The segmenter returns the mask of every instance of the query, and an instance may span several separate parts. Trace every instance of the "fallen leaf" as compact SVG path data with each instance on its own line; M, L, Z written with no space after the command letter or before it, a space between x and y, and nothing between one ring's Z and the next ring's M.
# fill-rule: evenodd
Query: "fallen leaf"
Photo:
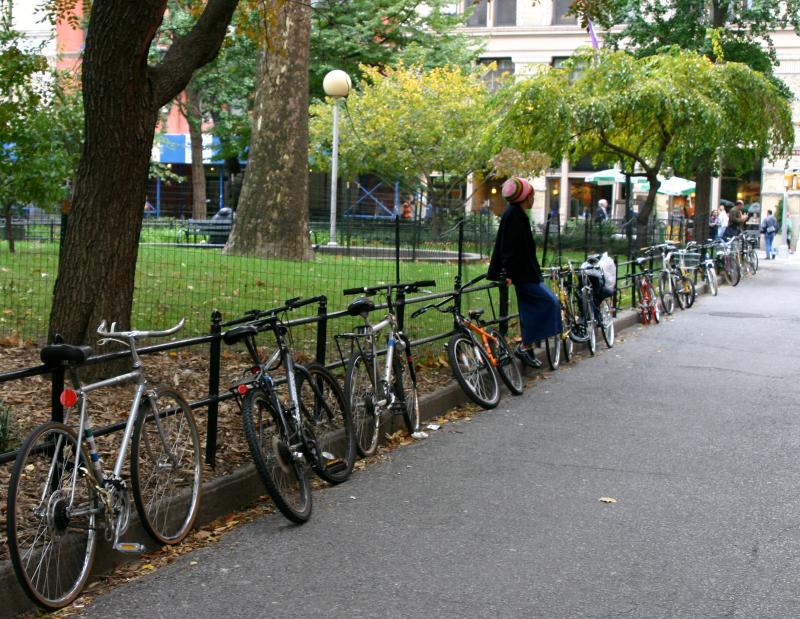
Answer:
M598 501L609 504L613 504L617 503L617 499L610 497L600 497Z

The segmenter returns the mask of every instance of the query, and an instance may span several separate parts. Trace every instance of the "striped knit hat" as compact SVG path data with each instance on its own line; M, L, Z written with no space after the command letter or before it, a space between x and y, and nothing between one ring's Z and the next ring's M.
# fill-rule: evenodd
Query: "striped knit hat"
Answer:
M503 184L501 192L504 199L508 202L513 204L522 202L530 195L534 192L532 186L527 180L515 176L510 178Z

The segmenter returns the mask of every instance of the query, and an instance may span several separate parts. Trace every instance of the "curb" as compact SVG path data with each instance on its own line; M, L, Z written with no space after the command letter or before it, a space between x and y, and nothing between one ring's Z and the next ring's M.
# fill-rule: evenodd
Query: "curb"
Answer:
M253 464L249 464L228 475L205 483L202 488L201 507L196 524L203 525L243 507L266 494ZM37 610L21 589L9 560L0 565L0 618L13 617L19 614ZM450 384L420 399L420 422L434 419L456 406L470 401L454 380ZM138 559L138 555L132 558L124 554L112 551L108 542L101 541L98 545L89 582L113 571L117 566ZM134 508L130 528L126 538L143 541L147 552L158 550L158 545L151 541L139 522ZM627 309L619 312L614 321L615 331L621 331L640 324L638 311ZM384 423L382 434L394 432L403 428L402 420L397 416L390 416ZM697 284L697 294L706 293L705 282ZM523 367L524 375L533 375L541 370L533 370ZM580 348L586 345L575 345Z

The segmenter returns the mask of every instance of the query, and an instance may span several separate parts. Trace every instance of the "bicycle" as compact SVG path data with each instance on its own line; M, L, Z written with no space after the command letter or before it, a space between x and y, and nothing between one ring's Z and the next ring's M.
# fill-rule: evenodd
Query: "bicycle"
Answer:
M758 269L758 257L756 247L758 241L757 237L753 237L743 232L736 236L736 240L739 250L738 255L743 274L749 276L755 275Z
M355 349L348 360L345 378L345 396L351 408L357 452L364 457L374 454L377 449L379 429L384 409L401 415L409 434L418 439L425 435L419 432L419 408L416 373L409 340L400 329L392 296L395 291L402 295L435 285L434 281L426 280L409 283L352 288L343 291L344 295L364 294L348 304L347 313L355 317L360 316L365 323L354 332L336 335L337 346L340 339L349 339L354 345ZM380 292L385 293L387 313L376 323L370 322L369 314L377 308L370 297ZM379 366L376 334L388 328L386 355L383 369ZM405 354L404 358L394 355L398 351Z
M12 566L25 593L40 606L51 611L68 605L82 592L93 563L99 530L117 552L140 553L145 549L141 543L120 541L131 523L131 492L144 530L159 544L177 544L189 533L198 512L201 480L201 449L197 427L189 405L177 391L169 388L149 388L136 345L137 338L170 336L183 328L184 320L164 331L117 331L115 322L108 329L104 320L98 328L99 346L113 341L128 346L132 360L132 371L82 386L77 367L91 355L92 347L67 345L58 341L41 349L41 358L46 367L66 367L73 387L63 389L60 399L66 410L63 423L52 421L41 425L29 434L18 453L9 485L7 535ZM88 416L88 394L96 390L127 383L136 385L121 444L111 474L104 471ZM129 445L131 450L130 487L122 475ZM70 412L77 405L77 422L70 424Z
M721 274L729 285L734 286L738 285L741 278L741 271L732 244L732 240L726 241L722 239L718 239L712 243L717 249L715 256L716 272Z
M569 362L573 354L574 343L570 336L572 325L576 323L575 309L571 299L571 286L566 285L568 280L571 284L570 269L564 270L559 267L550 267L550 273L551 287L559 300L563 329L561 333L546 339L545 344L547 359L551 370L555 370L559 367L562 347L565 361Z
M679 306L682 310L691 308L696 298L696 289L693 280L689 275L690 271L686 265L687 249L676 249L672 254L675 259L670 261L672 268L672 281L674 293Z
M635 263L640 269L640 273L635 273L635 266L633 276L634 280L634 290L638 290L640 300L638 305L642 318L643 324L647 325L654 321L656 324L660 322L659 298L652 284L652 272L646 265L647 259L643 257L639 257L635 259Z
M661 255L661 267L658 280L658 292L663 310L666 314L670 315L674 312L676 292L675 291L675 281L671 264L672 254L676 247L670 241L642 249L644 256L650 258L660 251Z
M613 295L613 291L609 292L605 287L605 275L599 265L601 255L592 255L586 257L586 262L581 268L582 276L589 285L588 294L595 327L600 329L607 348L612 348L615 340L614 312L611 306L609 297Z
M446 346L449 362L455 378L461 388L471 400L484 408L490 409L496 407L500 399L499 385L497 379L497 374L513 395L520 395L525 391L522 374L512 351L501 333L481 320L484 309L468 310L468 316L463 316L460 311L460 297L466 289L485 278L485 274L477 277L462 286L451 295L436 303L429 304L418 309L412 314L412 318L418 317L430 309L452 314L454 322L454 332Z
M571 326L569 336L573 342L586 344L591 355L594 356L596 352L596 327L597 323L592 305L592 288L585 270L581 268L576 269L569 260L568 263L569 281L568 288L571 292L569 302L573 304L574 321Z
M309 467L322 479L332 484L342 483L351 474L355 460L355 444L350 412L341 388L329 370L317 363L302 365L295 363L294 354L288 342L290 328L278 315L325 299L324 295L305 299L295 298L287 301L281 307L263 311L252 311L245 315L250 323L233 327L222 335L223 341L229 345L244 342L253 364L249 375L233 387L241 412L245 436L258 473L274 503L285 517L294 523L301 524L311 518L312 500L308 471ZM277 348L267 360L262 360L256 345L256 335L262 330L271 330L275 337ZM272 376L281 366L285 370L288 395L285 402L277 391L278 381Z
M718 296L718 281L714 259L711 254L710 249L715 246L712 241L706 243L701 245L694 241L690 241L685 248L689 251L697 251L701 252L698 267L703 272L703 276L709 291L713 296Z

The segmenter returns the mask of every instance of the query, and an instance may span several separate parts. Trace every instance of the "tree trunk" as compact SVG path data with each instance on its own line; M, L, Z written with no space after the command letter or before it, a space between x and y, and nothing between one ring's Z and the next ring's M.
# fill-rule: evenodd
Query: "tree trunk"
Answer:
M650 186L647 197L637 216L636 223L637 232L636 247L641 248L647 246L649 242L647 234L656 199L657 191L660 185L656 173L646 175Z
M7 239L8 243L9 253L15 253L15 244L13 234L12 216L11 209L11 204L4 206L4 214L6 234Z
M263 53L259 66L258 88L256 94L248 165L238 205L236 222L224 251L228 254L286 258L294 260L313 259L308 231L308 72L311 13L308 4L281 0L276 16L267 27L268 50Z
M210 0L193 29L171 45L158 65L149 68L147 61L150 44L166 10L167 0L108 1L92 3L82 67L85 117L85 137L74 190L72 208L65 232L50 321L49 337L60 332L68 343L93 343L97 338L96 329L102 319L116 321L121 329L130 327L135 271L151 149L159 109L173 99L187 84L194 70L215 58L238 0Z
M185 112L190 133L192 164L191 162L193 199L192 219L207 219L207 203L205 169L203 162L202 129L202 116L200 104L200 94L194 87L191 81L185 92L186 98Z
M694 240L698 242L703 242L709 238L709 222L711 207L710 195L711 183L711 172L707 169L701 169L696 172L695 210L694 219Z

